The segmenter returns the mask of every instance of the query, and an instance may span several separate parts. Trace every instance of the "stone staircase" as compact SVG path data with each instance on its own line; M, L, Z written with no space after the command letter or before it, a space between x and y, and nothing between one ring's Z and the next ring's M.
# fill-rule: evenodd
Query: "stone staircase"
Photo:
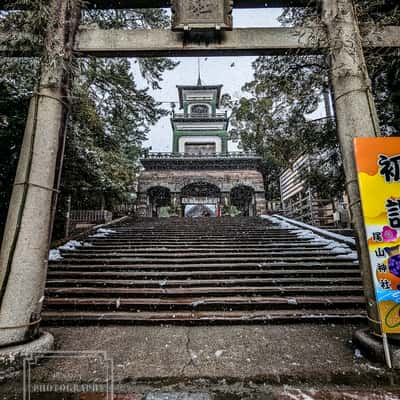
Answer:
M148 219L132 220L111 228L113 232L103 237L89 237L82 246L70 251L62 251L62 259L49 265L43 321L48 324L151 323L186 323L190 322L217 323L272 323L318 321L352 321L365 318L364 301L359 268L350 249L313 239L304 234L280 227L262 218Z

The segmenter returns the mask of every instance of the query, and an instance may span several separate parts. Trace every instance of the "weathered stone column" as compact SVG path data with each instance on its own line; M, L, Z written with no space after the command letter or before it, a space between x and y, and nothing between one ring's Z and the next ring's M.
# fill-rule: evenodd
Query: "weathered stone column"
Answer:
M265 200L264 192L256 192L255 195L256 213L257 216L259 216L266 213L266 198Z
M182 208L180 202L180 193L176 192L171 192L171 207L177 212L177 216L181 217L182 215Z
M222 192L221 197L221 205L224 206L229 207L230 205L230 192Z
M140 217L147 217L149 216L149 212L148 197L146 193L141 193L139 192L137 200L137 215Z
M372 96L371 85L364 57L360 33L352 0L322 0L322 18L327 30L330 50L331 72L330 70L336 108L337 130L340 143L347 184L347 191L349 198L353 225L358 237L359 247L359 256L365 294L367 301L368 316L371 328L376 332L380 331L378 320L378 315L366 236L364 229L363 220L353 147L353 138L358 137L374 137L380 134L376 110Z
M43 55L40 81L30 103L29 113L10 205L0 256L0 281L1 285L0 300L0 346L8 346L34 339L34 330L39 325L47 268L48 252L58 185L65 137L65 129L68 106L68 95L67 90L74 37L79 21L80 13L77 0L52 0L50 4L49 21Z

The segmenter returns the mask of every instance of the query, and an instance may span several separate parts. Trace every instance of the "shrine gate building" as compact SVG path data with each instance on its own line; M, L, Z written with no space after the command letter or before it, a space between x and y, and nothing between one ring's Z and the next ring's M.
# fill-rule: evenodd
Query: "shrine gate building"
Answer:
M140 174L138 188L138 216L151 217L162 216L162 210L168 208L174 216L221 216L233 208L243 216L254 216L264 213L266 205L263 177L259 169L261 158L251 153L228 151L228 131L229 119L226 112L219 112L222 85L203 85L200 78L195 86L178 86L180 112L173 111L171 121L173 133L173 146L172 153L147 153L141 160L144 169Z

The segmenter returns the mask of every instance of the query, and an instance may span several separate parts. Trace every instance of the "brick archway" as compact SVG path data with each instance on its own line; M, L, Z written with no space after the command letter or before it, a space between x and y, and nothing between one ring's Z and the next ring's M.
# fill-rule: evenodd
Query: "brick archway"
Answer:
M151 217L158 217L162 207L169 207L171 204L171 192L168 188L161 186L153 186L147 190L147 195L149 204L150 212Z

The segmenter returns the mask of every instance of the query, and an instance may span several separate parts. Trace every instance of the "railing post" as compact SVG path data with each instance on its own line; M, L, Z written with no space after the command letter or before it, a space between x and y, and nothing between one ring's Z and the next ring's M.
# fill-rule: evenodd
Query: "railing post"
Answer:
M313 200L312 194L311 192L311 188L309 188L308 197L307 199L309 211L310 213L310 223L311 225L315 225L314 213Z
M378 314L366 235L364 229L363 218L354 156L353 141L354 137L372 137L380 135L380 131L375 107L372 95L371 85L364 57L360 33L355 11L352 0L322 0L322 19L326 27L329 42L331 65L330 75L334 93L337 127L345 173L352 220L359 241L359 256L365 294L367 301L367 309L370 326L376 334L380 332L380 324L378 320Z
M0 255L1 274L0 315L0 346L7 346L31 340L39 323L47 268L48 251L59 178L57 172L61 168L65 128L68 105L68 82L74 37L79 23L80 12L77 0L51 0L47 32L39 85L31 100L25 132Z
M69 237L70 232L71 216L71 209L72 197L70 194L67 199L67 211L66 215L65 232L65 236L66 238Z

